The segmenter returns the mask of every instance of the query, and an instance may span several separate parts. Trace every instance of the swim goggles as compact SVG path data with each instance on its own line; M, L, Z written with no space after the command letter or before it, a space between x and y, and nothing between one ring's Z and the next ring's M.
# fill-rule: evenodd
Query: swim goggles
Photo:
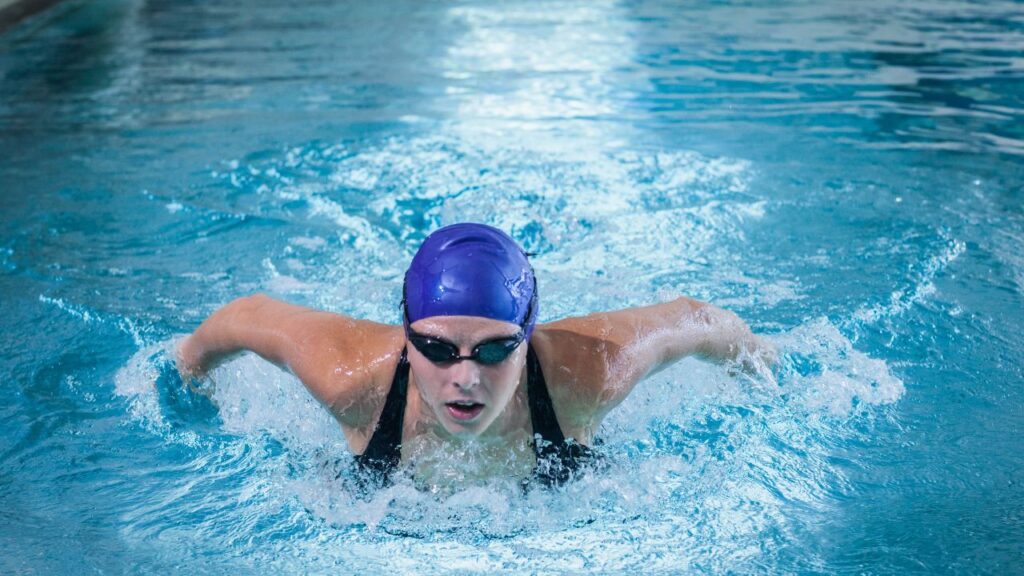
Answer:
M422 355L435 364L446 364L453 363L463 360L474 360L483 365L492 365L499 364L512 354L515 350L525 339L525 334L521 331L512 336L499 338L483 342L475 346L469 355L460 355L458 347L449 342L415 332L410 328L406 328L407 338Z
M402 302L405 332L408 340L422 355L435 364L448 364L458 362L462 360L474 360L483 365L495 365L501 363L511 355L526 338L525 327L531 318L535 298L531 298L523 321L520 325L520 329L515 335L488 340L476 345L472 350L471 354L464 356L459 353L459 348L454 344L441 339L416 332L410 326L407 303L404 294L405 289L403 286L403 298Z

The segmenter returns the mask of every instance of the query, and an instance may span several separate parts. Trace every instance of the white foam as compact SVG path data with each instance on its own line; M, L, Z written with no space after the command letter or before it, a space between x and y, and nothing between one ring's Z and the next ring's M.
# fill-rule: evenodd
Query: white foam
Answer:
M332 527L363 526L374 533L402 536L382 543L409 542L402 556L410 565L436 557L437 548L418 545L408 535L433 541L438 534L467 570L499 558L510 566L523 566L532 549L552 567L583 566L627 571L636 565L610 551L630 548L613 526L649 542L675 546L672 558L644 557L648 567L681 565L690 557L698 557L710 534L738 545L725 548L739 559L747 553L741 542L755 542L765 534L787 530L786 508L793 502L820 507L834 474L806 429L806 418L794 423L794 408L825 416L852 416L854 407L893 403L904 391L885 363L860 352L827 319L819 319L772 338L785 357L778 387L729 375L729 366L716 366L689 359L644 382L608 418L600 433L610 459L608 470L591 474L559 490L521 493L516 482L500 480L437 492L424 491L400 476L396 484L362 497L347 484L348 449L340 427L293 376L252 355L244 355L216 369L205 387L218 409L221 429L255 448L254 463L260 470L245 482L246 502L236 512L250 517L255 507L275 509L293 500ZM200 446L204 440L192 430L175 431L167 424L155 385L173 352L173 340L139 350L115 376L116 393L130 400L130 417L171 442ZM781 428L786 442L797 442L808 455L795 459L764 430ZM571 541L582 543L578 558L555 562L553 553ZM260 448L268 437L284 447L284 456L270 457ZM658 441L658 436L688 434L707 428L709 436ZM795 355L818 368L798 370L786 364ZM658 516L666 500L685 515Z
M326 247L327 242L324 238L317 236L308 237L302 236L304 237L293 237L288 240L290 244L312 251L320 250Z
M921 303L934 294L935 290L934 279L962 254L966 249L965 243L959 240L949 239L939 253L926 259L920 271L912 275L912 285L908 288L895 290L890 295L889 302L860 308L852 314L852 318L857 321L868 324L872 324L884 319L891 319L903 314L913 306Z
M114 380L116 394L126 398L129 403L129 414L134 421L171 442L194 446L202 444L200 436L193 430L174 431L164 416L160 403L159 393L156 387L161 368L173 355L178 338L173 338L163 342L143 347L134 354L125 365L116 372Z
M711 538L733 543L727 552L741 559L765 533L787 530L786 506L793 501L811 508L822 505L824 484L836 475L814 434L842 434L842 420L901 398L904 385L885 362L856 349L840 328L821 318L771 337L782 353L782 365L775 375L731 376L731 366L715 366L688 359L644 382L609 416L601 430L611 462L610 468L556 491L521 494L519 487L498 481L459 488L452 492L421 490L404 480L361 499L348 488L347 447L339 426L293 377L250 355L221 366L210 378L224 431L257 445L267 437L284 446L286 456L261 462L264 485L249 487L284 502L296 502L332 527L365 527L377 534L409 534L440 543L469 570L499 562L522 568L533 550L550 567L628 571L637 566L609 551L627 553L628 544L612 527L627 526L631 535L673 547L671 558L645 557L646 567L679 567ZM283 254L269 254L261 286L280 293L300 292L323 308L384 322L396 322L401 276L423 231L458 220L479 220L507 229L540 254L533 258L543 293L542 319L646 303L655 297L728 284L740 287L731 302L740 305L768 305L804 297L800 284L783 278L767 283L734 268L733 250L748 227L766 216L768 203L751 192L757 173L746 160L678 151L645 152L617 146L548 147L543 141L512 148L478 139L436 135L390 139L377 142L292 149L258 167L267 202L304 201L307 211L288 209L302 227L338 229L336 238L321 230L289 239ZM375 554L394 546L394 567L436 557L437 550L385 538ZM583 542L587 548L558 565L551 554L569 541ZM666 520L657 516L669 500L673 511L689 511ZM807 457L793 459L781 444L794 443Z
M224 364L210 373L209 380L213 383L212 398L218 407L225 431L246 434L267 433L292 448L307 451L345 443L340 426L295 377L252 354L247 354Z
M872 358L854 347L850 339L845 336L826 318L817 318L773 339L786 354L801 356L815 366L803 373L794 369L789 375L788 387L798 391L800 399L812 410L823 410L834 416L849 416L856 404L878 405L893 403L904 394L905 388L901 379L893 375L888 365L882 360Z

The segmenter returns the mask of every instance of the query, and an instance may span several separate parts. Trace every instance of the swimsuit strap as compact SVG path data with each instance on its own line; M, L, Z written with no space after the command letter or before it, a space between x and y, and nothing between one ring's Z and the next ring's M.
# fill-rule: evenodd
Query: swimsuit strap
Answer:
M527 357L527 386L528 400L534 434L533 444L537 460L534 477L547 486L560 485L573 477L581 465L594 459L595 455L588 447L566 438L558 422L539 360L533 347L529 345ZM385 404L372 436L364 453L355 457L355 461L360 471L367 473L380 484L386 484L401 461L401 445L410 367L407 358L407 350L403 349Z
M565 443L565 437L558 423L546 382L540 363L534 348L529 345L527 353L527 384L528 399L533 429L535 437L539 435L548 445L537 450L538 458L551 452L548 448Z
M401 458L401 447L409 372L409 364L407 358L407 350L403 348L385 404L372 436L363 454L356 456L356 462L360 469L373 472L385 480L398 465Z
M533 347L529 346L527 355L528 385L528 398L534 435L534 448L537 459L535 478L548 486L561 485L573 477L581 465L594 458L593 453L588 447L571 440L566 439L557 419L539 359Z

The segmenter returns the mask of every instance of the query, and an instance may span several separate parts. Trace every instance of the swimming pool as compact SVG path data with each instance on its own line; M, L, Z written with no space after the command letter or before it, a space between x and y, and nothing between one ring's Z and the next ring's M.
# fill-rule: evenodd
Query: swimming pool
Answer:
M0 35L0 340L0 540L2 573L351 573L402 572L1013 573L1024 555L1024 494L1022 489L1024 228L1024 13L1016 2L597 2L309 3L301 10L261 1L249 3L99 0L65 3ZM340 431L294 380L249 357L215 373L214 400L180 389L166 352L175 340L223 302L254 290L356 316L395 323L401 276L419 240L437 226L465 219L501 226L536 255L542 320L690 295L733 309L781 347L784 357L776 382L729 377L724 369L686 361L642 384L601 430L611 469L558 491L523 494L499 484L431 494L401 484L363 499L334 477L348 456Z

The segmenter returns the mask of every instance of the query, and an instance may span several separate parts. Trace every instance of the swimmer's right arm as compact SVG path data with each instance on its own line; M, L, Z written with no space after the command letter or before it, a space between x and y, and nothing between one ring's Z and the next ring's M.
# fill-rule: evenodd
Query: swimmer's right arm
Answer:
M193 333L182 340L177 347L177 365L184 379L202 378L227 359L246 350L250 350L279 365L283 364L284 356L280 349L281 345L265 327L270 319L260 317L282 312L273 300L263 295L255 295L237 299L220 308L205 320Z
M219 309L203 322L193 333L182 340L177 349L178 368L184 380L202 378L220 364L241 352L250 351L296 375L318 400L331 408L336 404L340 384L337 368L349 364L352 356L358 355L359 343L375 329L379 332L383 325L355 320L344 316L303 307L276 300L264 295L255 295L237 299Z

